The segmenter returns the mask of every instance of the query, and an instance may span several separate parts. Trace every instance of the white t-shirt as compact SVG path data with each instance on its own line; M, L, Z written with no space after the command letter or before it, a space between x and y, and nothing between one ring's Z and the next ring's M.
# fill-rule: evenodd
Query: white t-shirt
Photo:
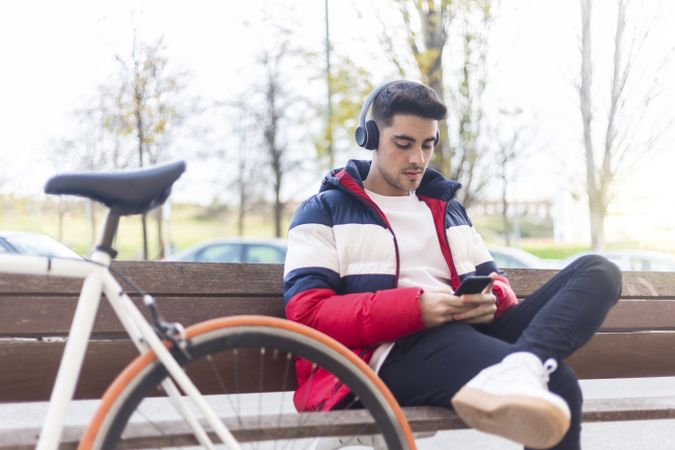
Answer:
M420 287L426 292L440 291L453 292L450 283L451 276L449 268L440 247L431 211L426 204L422 201L412 192L407 196L385 196L366 190L368 195L384 213L392 228L397 242L399 254L399 270L398 287ZM394 343L384 343L377 348L369 364L373 370L378 371L392 348Z

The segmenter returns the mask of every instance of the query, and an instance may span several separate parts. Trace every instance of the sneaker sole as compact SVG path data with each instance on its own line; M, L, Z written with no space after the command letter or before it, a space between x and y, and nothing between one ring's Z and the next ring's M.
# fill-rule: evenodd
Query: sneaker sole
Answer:
M495 395L479 390L464 386L451 400L453 407L465 423L471 427L485 432L498 435L534 449L546 449L554 446L561 441L570 426L569 418L557 408L546 401L539 398L516 395Z

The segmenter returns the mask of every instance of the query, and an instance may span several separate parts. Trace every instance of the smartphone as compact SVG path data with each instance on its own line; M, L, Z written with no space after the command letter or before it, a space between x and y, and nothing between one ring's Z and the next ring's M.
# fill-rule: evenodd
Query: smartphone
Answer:
M454 293L455 296L458 296L466 294L475 294L480 293L494 280L488 276L472 276L464 279L460 285Z

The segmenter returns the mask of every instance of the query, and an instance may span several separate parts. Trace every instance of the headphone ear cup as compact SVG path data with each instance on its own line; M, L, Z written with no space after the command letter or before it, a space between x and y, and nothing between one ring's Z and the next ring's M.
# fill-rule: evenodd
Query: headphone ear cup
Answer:
M376 124L373 120L368 120L365 125L366 125L367 137L364 147L367 149L372 150L377 148L379 141L379 132L378 128Z
M364 127L358 126L355 132L355 139L357 143L360 147L365 147L366 142L367 138L366 129L365 131Z

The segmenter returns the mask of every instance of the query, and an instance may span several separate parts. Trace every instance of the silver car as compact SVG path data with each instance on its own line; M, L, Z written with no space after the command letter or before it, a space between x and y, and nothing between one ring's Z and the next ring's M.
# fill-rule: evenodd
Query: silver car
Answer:
M575 255L568 258L562 261L560 267L563 268L576 259L587 254L598 254L605 257L609 260L614 263L623 271L646 271L669 272L675 272L675 256L671 254L647 251L605 251L601 252L588 252Z
M286 251L286 241L282 239L242 238L222 238L204 242L175 253L166 258L167 261L188 261L211 262L256 263L273 263L280 264L284 262Z
M542 259L529 252L520 249L509 247L491 247L489 250L496 264L500 269L513 268L551 268L552 264L551 261Z
M0 231L0 253L11 253L34 256L45 256L69 258L81 258L81 256L67 246L47 235L39 233L16 231Z

